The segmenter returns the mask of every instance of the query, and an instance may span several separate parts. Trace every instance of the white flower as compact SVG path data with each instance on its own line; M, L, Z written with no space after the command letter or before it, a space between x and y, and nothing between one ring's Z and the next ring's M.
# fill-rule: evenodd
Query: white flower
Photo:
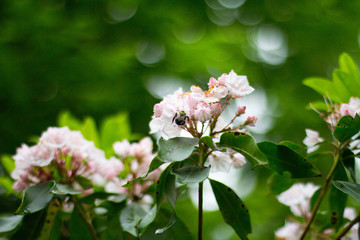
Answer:
M60 148L66 145L69 138L70 129L67 127L57 128L59 127L50 127L41 135L40 140L40 142L55 148Z
M360 99L356 97L351 97L349 103L347 104L341 104L340 111L341 116L348 115L355 117L355 115L360 113Z
M195 118L196 120L201 122L205 122L211 119L211 110L210 105L205 102L201 102L203 103L200 103L195 111Z
M209 163L211 166L211 171L214 172L229 172L232 164L232 160L229 154L219 151L213 151L208 158Z
M232 160L232 164L234 168L239 168L243 167L246 163L246 159L243 155L239 153L236 153L231 156Z
M302 233L303 229L300 224L301 223L293 222L286 222L284 226L276 231L275 234L276 239L281 240L298 240L300 237Z
M315 145L317 144L324 141L324 139L319 137L319 133L316 131L309 129L305 129L306 132L306 136L303 142L308 148L307 153L310 153L318 149L319 146Z
M118 141L113 144L113 148L115 153L116 154L121 157L127 157L129 155L130 149L130 144L127 139L126 139L122 141Z
M225 86L226 86L228 90L230 95L234 98L239 98L243 97L248 94L249 94L254 91L254 87L253 89L249 84L246 76L238 76L232 69L231 71L228 75L224 76Z
M291 211L297 216L307 217L310 213L310 200L313 195L315 192L319 187L311 183L304 184L302 183L295 183L291 188L286 191L282 193L277 197L278 201L285 205L289 206Z

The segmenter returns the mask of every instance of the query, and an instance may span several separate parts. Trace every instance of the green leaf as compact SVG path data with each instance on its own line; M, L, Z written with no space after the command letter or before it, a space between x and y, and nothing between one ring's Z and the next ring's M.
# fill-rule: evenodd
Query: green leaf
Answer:
M86 225L86 224L80 214L81 213L78 212L83 210L77 208L76 204L72 212L70 222L70 240L93 240L93 238Z
M338 94L333 82L327 79L316 77L312 77L310 78L306 78L303 82L303 84L313 89L319 93L323 96L329 97L332 101L339 103L343 101L341 99L338 95Z
M9 177L4 176L0 176L0 187L1 187L5 190L6 194L18 194L14 191L13 186L13 180Z
M358 68L356 64L352 58L346 53L344 53L340 55L339 60L340 69L350 75L354 82L356 82L359 87L360 83L360 76ZM359 96L359 93L356 93L358 94L353 96Z
M217 202L221 213L226 223L230 225L235 231L238 236L242 239L248 239L247 236L251 231L250 216L247 209L242 201L236 194L232 189L221 183L211 179L209 179L212 188Z
M347 195L340 190L334 186L333 185L330 187L329 196L329 204L331 215L331 224L334 225L337 231L342 224L343 222L343 217L345 206L346 208ZM348 179L346 172L342 163L343 162L338 162L338 163L333 174L332 180L336 181L337 180L343 181L347 181Z
M25 189L23 198L20 207L17 209L16 214L28 214L36 212L43 209L48 206L54 195L50 192L55 184L54 180L50 182L46 182L31 186Z
M136 182L147 177L149 173L153 172L155 170L163 164L165 163L162 161L156 156L151 162L149 168L149 170L144 174L132 180L127 182L127 183L123 185L123 187L127 187Z
M360 202L360 185L352 182L342 181L334 181L332 182L334 186L343 192L353 197L358 201Z
M360 118L358 114L356 114L355 118L350 117L352 116L347 115L342 117L338 122L335 128L334 132L334 136L342 143L343 143L355 135L360 131Z
M8 175L10 175L15 168L15 163L11 156L9 155L2 155L1 158L1 164L3 168L4 168Z
M94 119L90 117L86 117L82 125L80 130L85 139L90 140L88 141L93 141L96 147L100 147L99 136L97 129L96 124Z
M266 165L267 163L267 159L265 155L261 152L256 144L255 140L249 135L248 134L230 133L225 133L221 135L220 142L220 146L227 147L231 148L240 153L244 155L246 159L252 163L253 167L256 167L260 165Z
M56 232L60 232L60 227L62 226L58 224L54 224L57 222L55 222L59 209L60 211L60 206L58 203L54 203L52 202L48 207L46 213L46 217L42 228L40 234L39 238L36 240L46 240L51 239L50 236Z
M133 236L137 237L140 235L139 228L138 229L139 224L142 219L146 214L145 210L139 205L137 204L132 204L127 206L121 211L120 218L120 222L122 227L124 231L131 233Z
M10 232L11 231L17 228L21 222L24 216L22 215L16 215L12 216L6 216L0 217L0 233Z
M210 171L210 167L187 166L186 166L180 168L171 170L171 173L176 175L179 181L183 183L196 183L204 181L208 176Z
M346 96L344 96L344 102L348 102L351 96L359 96L359 92L358 89L360 89L360 84L348 73L338 69L336 70L334 70L333 75L336 75L332 78L336 79L335 78L339 81L343 83L347 90L348 91Z
M179 137L175 138L172 138L168 140L162 139L164 138L160 138L158 144L159 145L158 156L159 159L165 162L171 162L182 161L190 156L194 150L194 148L200 139L196 138L192 138Z
M164 232L173 226L176 222L175 206L177 195L177 191L175 183L176 181L175 176L171 174L172 168L177 165L174 164L176 163L172 163L163 171L158 181L157 180L156 193L156 204L159 209L161 202L161 201L164 195L165 195L170 204L172 208L172 212L170 218L168 222L165 226L160 228L155 231L155 234L160 234Z
M200 138L200 142L202 142L209 147L214 150L221 150L221 148L219 148L210 136L205 136Z
M337 95L340 98L341 102L348 102L351 96L351 94L348 90L343 81L345 79L341 78L345 75L343 75L338 71L340 70L334 70L332 74L332 81L333 79L334 88L336 89Z
M124 113L117 113L119 114L105 118L101 125L100 138L101 136L101 145L102 149L104 149L107 154L113 153L113 148L112 146L114 142L123 140L124 139L129 139L130 141L131 135L132 137L131 132L130 123L128 118L128 114Z
M306 149L304 147L294 143L290 141L283 141L278 144L281 145L282 145L287 147L299 154L302 155L306 154Z
M194 239L190 232L188 228L181 220L182 219L177 219L176 224L171 228L164 232L160 234L154 234L154 233L159 227L163 226L168 223L167 222L168 216L172 214L169 210L162 208L159 211L155 220L146 230L142 235L140 240L192 240Z
M91 180L85 177L79 175L75 177L76 182L80 184L80 186L84 189L88 189L93 187L93 185L91 184L93 184Z
M74 195L82 193L82 191L79 191L72 188L71 186L63 184L56 183L52 190L50 192L57 195Z
M150 225L154 220L156 216L157 212L157 207L156 205L146 213L146 215L142 218L138 227L141 231L142 233L146 227Z
M276 172L274 172L270 177L267 183L269 186L271 193L275 194L273 195L278 195L291 187L295 181L291 177L290 173L289 172L285 172L281 175Z
M271 142L262 142L257 144L261 151L266 154L269 162L269 167L277 172L282 175L286 171L290 173L292 178L297 178L318 177L322 175L319 172L311 163L291 149L286 146L282 145L277 145Z
M63 127L67 126L72 130L81 130L82 123L76 118L68 111L66 111L61 113L60 113L58 117L58 126Z

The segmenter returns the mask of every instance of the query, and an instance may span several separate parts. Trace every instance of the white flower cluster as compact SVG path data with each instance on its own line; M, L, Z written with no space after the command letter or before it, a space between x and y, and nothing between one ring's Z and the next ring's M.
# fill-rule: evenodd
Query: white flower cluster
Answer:
M97 173L98 166L102 166L104 163L108 162L103 151L95 147L94 143L85 139L79 131L71 131L66 127L59 128L55 127L49 127L41 136L38 144L30 147L25 144L18 148L16 153L13 157L16 166L11 175L16 181L13 187L16 191L21 192L28 186L51 180L52 180L56 174L61 182L74 184L76 176L82 176L90 178Z
M145 195L145 193L148 188L153 182L159 178L160 174L160 170L158 169L149 174L146 179L140 182L135 183L126 188L122 186L129 181L131 181L140 176L146 173L152 160L156 155L152 153L153 147L153 141L148 137L146 137L137 143L129 143L128 140L119 141L114 143L113 146L115 152L120 159L121 160L116 159L122 165L122 169L114 170L109 169L105 172L112 173L107 175L107 179L111 181L106 183L105 187L105 191L114 193L127 194L130 200L139 200L144 199L150 200L149 196ZM124 169L126 176L123 178L119 177L120 172Z
M154 106L154 114L150 123L150 133L161 132L170 138L179 136L181 131L185 130L194 136L204 133L197 129L199 123L203 123L208 122L209 125L213 124L214 129L219 130L227 126L224 122L220 115L230 103L232 99L241 98L255 90L249 84L246 76L238 76L233 70L228 74L224 74L217 79L211 77L208 84L209 88L206 92L197 86L192 86L189 92L185 92L180 88L174 93L167 96L159 103ZM253 125L256 121L256 116L248 119L247 125Z
M304 184L302 183L295 183L291 188L284 192L280 194L277 198L282 204L289 206L291 211L295 216L300 217L307 221L311 214L310 206L310 202L311 198L315 192L320 188L311 183ZM304 230L305 227L306 226L299 222L294 219L289 219L291 220L286 221L284 226L276 231L275 234L276 239L281 240L298 240ZM357 239L357 233L359 225L357 224L352 227L350 232L345 236L341 239L351 240L349 239ZM354 209L350 208L346 208L344 212L344 218L351 220L355 218L355 213ZM325 229L324 232L318 233L319 237L315 239L330 239L330 234L334 233L332 229Z

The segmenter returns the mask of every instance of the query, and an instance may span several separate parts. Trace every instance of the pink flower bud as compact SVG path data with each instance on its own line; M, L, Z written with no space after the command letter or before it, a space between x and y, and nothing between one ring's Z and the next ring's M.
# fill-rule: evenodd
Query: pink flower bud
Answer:
M255 124L258 118L255 116L248 116L247 120L245 121L244 125L253 126L255 126Z
M237 109L236 115L239 116L245 113L246 110L246 106L239 106Z
M214 103L210 105L211 113L213 116L216 116L221 114L221 104L219 103Z
M156 117L160 117L162 115L163 107L161 104L155 104L154 107L154 116Z

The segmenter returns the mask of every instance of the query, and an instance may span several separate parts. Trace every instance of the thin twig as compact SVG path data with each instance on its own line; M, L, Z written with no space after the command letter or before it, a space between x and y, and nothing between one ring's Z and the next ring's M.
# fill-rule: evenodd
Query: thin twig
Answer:
M91 235L94 240L98 240L98 238L95 230L91 223L89 218L88 217L85 213L81 205L82 204L79 204L76 198L77 197L72 197L72 199L75 205L75 207L78 212L80 216L83 220Z
M353 226L354 225L359 222L360 218L360 213L350 222L349 223L334 239L335 240L340 240Z
M334 159L334 163L329 173L326 178L320 194L316 202L311 216L305 227L305 228L299 240L303 240L305 237L316 215L322 201L327 191L330 186L330 181L335 170L336 169L339 158L339 153L337 152Z

